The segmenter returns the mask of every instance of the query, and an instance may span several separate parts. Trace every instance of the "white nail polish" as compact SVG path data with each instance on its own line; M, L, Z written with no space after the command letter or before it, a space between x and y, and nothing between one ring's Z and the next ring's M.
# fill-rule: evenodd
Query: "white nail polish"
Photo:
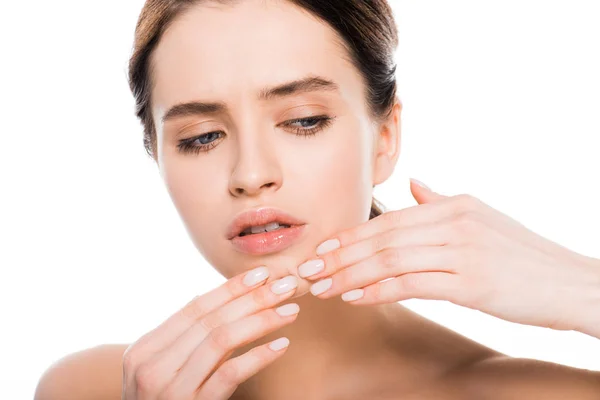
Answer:
M295 303L291 303L279 307L275 310L279 315L284 316L290 316L298 313L299 311L299 305Z
M312 294L316 296L317 295L321 294L328 290L332 285L332 278L328 278L323 280L322 280L312 285L310 289Z
M289 275L275 282L271 286L271 291L276 294L282 294L292 290L297 287L297 279L294 275Z
M431 190L429 187L422 182L416 179L412 178L410 178L413 182L422 187L426 189Z
M357 289L346 292L341 296L343 301L353 301L362 298L364 294L364 289Z
M269 344L269 348L274 351L277 351L282 349L288 346L289 344L289 339L285 337L284 337L277 339Z
M331 239L324 242L318 246L316 251L317 255L321 255L333 250L334 250L340 247L340 243L338 239Z
M316 274L324 269L324 261L320 259L312 260L306 262L302 264L298 267L298 272L301 277L307 277Z
M244 276L243 281L245 285L250 287L264 280L269 276L269 272L266 266L260 266L250 271Z

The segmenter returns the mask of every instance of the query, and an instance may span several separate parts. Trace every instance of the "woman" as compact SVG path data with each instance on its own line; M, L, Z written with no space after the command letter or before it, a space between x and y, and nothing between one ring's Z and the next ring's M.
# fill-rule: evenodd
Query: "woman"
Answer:
M383 213L372 197L372 188L390 178L399 156L401 103L397 98L393 54L398 38L391 10L385 0L270 0L218 1L148 0L140 16L130 68L130 82L144 130L144 141L199 252L228 280L224 285L193 299L169 319L131 345L98 347L64 359L45 374L38 387L37 399L367 399L553 399L600 399L600 373L543 362L513 359L436 324L399 305L396 301L413 298L448 300L514 322L582 332L600 338L600 261L571 251L541 237L469 195L445 197L413 183L410 188L419 206ZM107 374L89 375L85 365L102 365Z

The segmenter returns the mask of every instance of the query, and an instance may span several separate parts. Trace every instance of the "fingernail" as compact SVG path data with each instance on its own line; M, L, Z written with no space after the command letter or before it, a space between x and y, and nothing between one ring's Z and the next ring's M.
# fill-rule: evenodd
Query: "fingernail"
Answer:
M277 351L287 347L289 344L289 339L285 337L282 337L270 343L268 347L272 350Z
M266 279L269 275L269 271L266 266L261 266L248 272L244 277L243 282L245 285L250 287Z
M316 274L324 269L324 261L320 259L314 259L316 260L311 260L301 264L298 268L299 275L302 277L307 277Z
M341 296L344 301L353 301L363 297L364 293L364 289L357 289L346 292Z
M279 307L275 310L279 315L284 316L288 316L296 314L299 312L299 305L295 303L291 303Z
M422 182L416 179L412 178L410 178L411 180L412 181L418 185L426 189L431 190L429 187Z
M292 290L297 287L297 279L294 275L289 275L275 282L271 286L271 291L276 294L282 294Z
M322 243L318 246L316 251L317 255L321 255L333 250L334 250L340 247L340 243L338 239L331 239Z
M332 285L332 278L328 278L323 280L322 280L312 285L310 289L312 294L316 296L317 295L321 294L328 290Z

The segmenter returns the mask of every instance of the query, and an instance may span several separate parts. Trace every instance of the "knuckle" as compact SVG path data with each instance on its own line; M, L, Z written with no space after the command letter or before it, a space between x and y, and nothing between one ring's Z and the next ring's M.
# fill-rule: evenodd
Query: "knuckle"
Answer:
M258 308L262 308L266 306L269 302L270 297L270 293L271 293L269 288L263 286L256 289L251 292L251 298Z
M136 385L138 392L145 394L153 394L158 391L159 377L160 379L159 373L153 364L149 363L141 365L136 372L135 379Z
M481 204L481 202L478 198L473 196L474 195L466 194L460 194L455 196L456 201L458 209L461 210L469 210L473 209L477 207Z
M381 217L384 221L386 226L389 227L394 226L400 222L403 216L403 210L394 210L383 213L378 217Z
M277 356L272 350L268 348L268 344L264 344L264 345L256 347L250 350L247 354L247 358L246 363L256 368L264 367L270 363Z
M345 270L342 270L338 273L336 275L333 279L337 287L347 287L351 286L352 282L352 278L351 274L349 274L348 270L344 269Z
M190 301L180 310L181 314L190 319L191 320L196 320L200 318L204 315L205 311L202 302L202 296L198 295Z
M227 387L238 385L237 384L239 373L239 369L235 362L231 359L221 365L217 370L214 375L216 375L215 378L218 382Z
M375 236L372 241L372 254L377 253L386 248L387 244L388 244L389 240L386 234L382 233Z
M234 298L238 297L241 293L245 292L246 288L239 280L233 279L228 279L223 285L223 287L227 293L228 298Z
M337 237L340 242L343 243L354 243L358 240L357 235L355 229L347 229L337 233ZM330 253L325 253L328 254Z
M326 259L325 264L328 270L332 270L335 271L341 268L343 264L343 263L340 250L335 250L326 255Z
M270 309L255 315L258 320L258 325L262 327L269 327L281 323L282 318L274 309Z
M269 327L277 323L281 318L276 312L274 308L269 308L271 309L264 310L252 315L247 317L244 321L244 330L247 330L249 326L255 327L258 329L264 329Z
M388 268L402 267L401 262L402 264L402 258L400 252L397 248L390 248L385 251L380 253L381 266Z
M231 339L229 334L226 328L220 327L211 331L207 337L209 341L210 346L215 350L220 353L229 349L231 345Z
M123 369L125 373L129 373L135 370L138 364L138 357L134 347L131 344L124 352L122 359Z
M206 331L204 332L210 332L212 331L221 325L221 320L219 315L215 312L208 314L203 317L199 321L200 326Z
M419 293L421 286L420 278L419 274L415 273L410 273L402 276L398 278L398 288L401 293L405 293L414 294Z
M371 285L368 290L370 290L370 292L369 297L373 299L375 302L379 302L383 300L382 294L381 291L381 284L377 284L375 285Z

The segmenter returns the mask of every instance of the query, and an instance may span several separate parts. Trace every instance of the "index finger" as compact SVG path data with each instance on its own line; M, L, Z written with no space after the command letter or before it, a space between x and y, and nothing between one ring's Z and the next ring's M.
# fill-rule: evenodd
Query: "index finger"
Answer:
M430 224L464 212L474 208L478 200L467 194L444 198L434 203L428 203L420 204L397 210L394 210L383 213L374 218L352 227L344 230L319 245L316 250L316 254L319 256L341 247L345 247L356 243L393 229L413 227L422 224Z
M138 349L143 348L142 352L147 354L156 352L167 346L204 316L218 308L243 295L250 292L265 283L269 275L269 269L265 266L261 266L247 272L234 276L221 285L204 294L195 297L176 313L171 316L154 329L143 336L137 341L136 346Z

